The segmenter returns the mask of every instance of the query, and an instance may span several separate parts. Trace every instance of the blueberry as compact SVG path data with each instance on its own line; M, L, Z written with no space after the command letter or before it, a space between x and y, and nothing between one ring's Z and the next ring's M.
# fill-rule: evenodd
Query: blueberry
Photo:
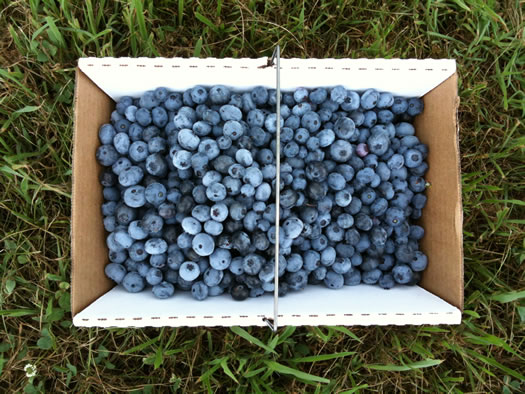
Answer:
M415 149L408 149L404 154L405 163L408 168L413 168L417 167L422 164L423 160L423 159L422 155L420 151Z
M374 270L367 271L362 274L362 279L363 283L368 284L376 284L380 279L382 275L382 274L381 270L377 269L372 269Z
M317 251L311 250L307 250L303 255L303 268L308 271L310 272L317 268L321 265L320 256L320 255Z
M354 223L354 219L353 216L347 213L346 213L339 215L337 218L337 223L340 228L344 229L348 229L352 227Z
M419 251L416 251L412 261L410 261L410 266L413 271L418 272L425 270L428 264L427 257L425 254Z
M208 96L206 89L202 86L196 85L190 92L191 100L196 104L203 104L206 100Z
M144 108L139 108L135 113L135 119L137 123L141 126L147 126L151 124L152 120L151 112L148 109Z
M209 293L209 289L207 285L202 281L198 281L200 282L195 282L191 287L191 294L193 298L199 301L201 301L207 298Z
M388 135L386 131L379 131L373 134L368 138L367 143L368 148L370 152L380 156L382 155L388 150L390 142Z
M364 119L362 125L363 126L367 128L371 128L376 124L378 119L378 115L373 111L366 111L364 114Z
M150 254L153 255L165 253L167 250L168 245L167 245L166 241L160 238L151 238L146 241L145 246L145 251Z
M149 203L155 206L159 206L161 204L166 200L167 194L166 187L162 184L157 182L153 182L146 187L145 192L145 200Z
M192 155L191 160L191 166L193 170L195 176L200 177L204 175L208 167L209 158L204 154L202 153L197 153Z
M213 296L218 296L224 293L224 289L222 287L218 286L208 287L208 296L212 297Z
M345 162L349 160L352 155L353 151L353 147L348 141L342 140L336 140L330 147L330 154L333 160L337 162Z
M209 268L204 272L203 279L204 283L209 287L217 286L222 281L224 274L225 273L221 270L217 270L213 268Z
M379 98L379 93L373 89L369 89L365 91L361 97L361 101L360 103L362 108L366 110L369 110L373 108L377 105Z
M268 90L262 86L258 86L253 89L250 94L252 99L254 103L258 105L262 105L266 103L268 99Z
M253 161L253 159L252 155L250 151L246 149L240 149L236 151L235 157L237 162L243 166L247 167L252 165Z
M341 104L341 109L345 111L350 112L354 111L358 109L360 105L360 98L358 93L354 91L351 91L347 90L346 92L346 96Z
M419 98L409 98L408 103L407 114L411 116L416 116L423 112L424 106L423 101Z
M301 121L301 125L302 127L307 129L308 131L312 133L318 131L321 125L321 120L319 116L316 112L310 111L308 111L302 116Z
M119 157L118 153L112 145L101 145L97 150L96 154L96 158L99 163L104 166L108 167L113 165L117 161Z
M352 201L352 195L349 191L345 190L340 190L342 191L338 191L335 195L335 204L341 207L345 207L349 205Z
M163 274L161 270L157 268L156 268L151 267L148 271L145 278L147 283L153 286L158 284L162 282L163 278Z
M287 237L294 239L298 237L302 232L304 225L302 221L298 218L296 217L293 217L286 219L283 224L283 229Z
M164 108L162 107L156 107L152 109L151 113L153 124L158 127L165 127L168 122L168 114Z
M224 123L223 130L224 136L228 137L233 141L235 141L239 139L244 133L242 125L237 121L233 120L229 120Z
M162 269L166 266L167 257L166 253L161 254L151 255L151 256L149 260L150 266L155 268Z
M293 97L296 103L299 103L307 100L309 95L308 90L305 88L300 87L295 90L293 94Z
M192 217L187 217L182 220L181 226L184 231L189 234L194 235L195 235L201 232L202 228L202 226L198 220Z
M322 88L318 88L309 93L309 98L312 103L318 104L321 104L327 99L328 93L326 89ZM295 100L298 102L300 101Z
M140 274L136 272L128 272L124 277L121 283L125 289L127 291L131 293L135 293L139 292L143 290L145 286L145 281L142 276L138 275Z
M130 122L126 119L121 119L117 121L115 125L115 129L118 133L122 133L127 134L130 126Z
M344 176L339 173L335 172L328 175L327 183L330 188L331 189L335 191L339 191L344 189L346 185L346 180Z
M235 106L231 105L224 105L220 108L219 112L222 119L224 121L232 120L239 121L242 119L242 113L240 109Z
M375 200L377 196L375 190L371 188L364 188L362 192L360 198L361 202L365 205L371 205Z
M327 267L322 266L317 268L311 273L311 274L308 279L309 279L310 283L315 284L323 283L322 282L325 278L328 271Z
M116 134L116 132L114 128L111 124L103 124L99 129L99 139L102 144L111 144L113 143L113 139Z
M377 119L379 123L386 124L391 123L394 119L394 114L389 110L380 110L377 114Z
M110 263L105 266L105 272L106 276L112 280L117 283L121 283L123 280L127 273L126 269L122 264L114 263Z
M108 232L114 232L117 226L117 222L115 216L106 216L103 221L104 229Z
M330 99L334 102L338 104L342 104L347 96L347 92L345 88L343 86L339 85L333 88L330 93Z
M175 289L172 283L171 283L167 281L164 281L152 287L152 292L156 298L163 299L169 298L169 297L173 296Z
M343 240L345 233L336 223L331 223L330 225L326 227L325 232L326 235L331 242L339 242Z
M286 282L291 290L295 290L296 291L304 289L306 287L308 279L308 274L307 272L303 270L298 270L300 271L292 272L286 275ZM321 267L319 268L323 268L325 267Z
M336 120L334 127L334 131L337 137L341 139L348 140L354 140L356 136L356 129L354 121L352 119L345 117L341 117Z
M142 141L135 141L130 145L128 153L129 153L129 157L135 162L141 162L145 160L147 158L148 154L148 145Z
M166 175L168 168L166 163L163 157L160 153L155 153L150 155L146 159L145 166L146 170L150 175L162 177Z
M233 100L233 96L232 96L229 88L223 85L216 85L211 88L209 92L209 97L211 102L216 105L227 104L231 97Z
M344 283L344 276L333 271L328 271L323 281L326 287L330 288L331 289L339 289L343 287Z
M177 168L182 170L189 169L191 166L191 153L185 150L179 150L173 157L173 165Z
M136 185L128 188L126 190L123 197L124 201L129 207L136 208L143 206L146 202L145 195L145 188L142 186Z
M401 97L395 97L391 109L394 114L401 114L407 111L408 107L408 103L407 100Z
M296 157L299 152L299 145L294 141L289 141L283 148L283 153L285 156L286 157Z
M360 284L361 282L361 273L358 269L354 268L350 268L343 276L344 280L344 285L349 286L355 286Z
M410 230L409 237L413 239L418 240L422 239L424 235L424 230L421 226L415 225L410 225Z
M100 173L99 178L100 184L104 187L111 187L116 185L118 179L116 175L112 170L108 169L105 169Z
M230 293L233 299L237 301L242 301L249 297L249 292L248 287L242 284L237 284L230 289Z
M197 279L200 274L200 270L199 265L194 262L190 261L185 261L187 262L182 263L179 269L179 276L186 281L190 282L195 280L196 279Z
M405 264L399 264L401 265L397 265L393 268L392 273L394 279L396 283L403 284L407 284L412 281L413 276L413 272L409 266Z
M200 222L203 223L210 219L211 218L210 213L210 207L205 205L196 205L192 210L192 216Z
M277 129L277 116L275 113L271 113L266 117L265 122L264 124L267 131L273 134L275 134L275 133ZM284 121L281 115L280 120L280 127L282 128L284 125Z
M120 190L115 187L105 187L102 191L103 197L104 195L104 200L115 203L120 200ZM107 211L107 215L111 215L114 213L108 212ZM116 206L113 206L112 209L116 209ZM109 209L110 207L109 206L104 209Z
M191 243L192 249L200 256L208 256L212 254L215 248L215 244L213 239L210 235L203 233L198 233L193 239Z

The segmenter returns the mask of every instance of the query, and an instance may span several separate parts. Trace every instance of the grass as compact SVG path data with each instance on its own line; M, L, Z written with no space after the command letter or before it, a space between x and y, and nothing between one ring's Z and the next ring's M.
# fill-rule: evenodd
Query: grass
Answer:
M357 392L373 391L430 392L523 392L525 388L525 303L524 282L525 168L524 25L523 4L519 0L383 1L207 1L137 1L0 0L0 356L0 387L9 392L118 392L268 391ZM155 329L79 329L72 327L69 302L71 153L74 71L78 56L181 56L254 57L270 55L277 42L287 57L410 57L457 58L461 104L459 110L464 210L465 286L465 308L462 325L446 327L287 327L274 334L265 328ZM27 364L35 367L37 376L28 377Z

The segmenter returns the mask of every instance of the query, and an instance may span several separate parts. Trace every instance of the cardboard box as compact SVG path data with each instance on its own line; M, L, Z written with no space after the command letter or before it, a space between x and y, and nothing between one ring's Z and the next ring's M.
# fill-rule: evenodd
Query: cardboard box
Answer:
M319 286L308 286L306 290L289 294L279 300L279 325L379 325L460 324L463 305L462 211L457 119L456 115L458 102L456 65L454 60L281 59L281 90L286 91L300 86L309 87L343 85L349 89L375 88L402 96L423 96L425 112L416 119L417 136L429 146L427 181L431 184L427 191L428 202L421 221L426 233L421 245L430 260L419 288L399 286L387 291L375 286L360 285L335 291ZM73 323L77 326L121 327L142 326L209 326L266 325L262 318L273 318L273 298L269 295L236 303L227 295L210 298L203 302L194 301L187 292L178 292L170 299L158 300L148 291L130 295L104 276L104 267L108 261L101 211L102 191L98 178L101 168L95 160L95 152L99 144L98 127L107 122L117 99L124 95L138 96L146 90L161 86L180 91L197 84L206 85L223 84L243 91L257 85L275 88L275 67L259 68L267 63L267 58L245 59L84 58L79 60L76 78L75 107L75 129L73 159L72 242L72 305Z

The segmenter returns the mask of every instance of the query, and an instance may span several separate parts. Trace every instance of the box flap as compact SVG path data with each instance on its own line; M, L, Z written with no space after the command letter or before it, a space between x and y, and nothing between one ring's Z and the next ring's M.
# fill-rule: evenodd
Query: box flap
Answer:
M222 84L244 90L259 85L275 88L275 72L273 67L260 68L267 64L268 57L255 59L177 58L80 58L78 64L80 69L98 86L115 101L124 95L137 96L154 87L164 86L172 90L180 91L199 84L207 86ZM371 88L390 92L402 96L422 96L456 72L455 60L445 59L287 59L281 58L281 90L286 91L299 86L310 87L343 85L356 90Z
M461 311L436 296L417 286L410 287L400 286L387 291L375 286L361 285L356 287L346 287L336 291L319 286L309 286L307 290L300 292L291 292L285 297L280 298L279 313L279 325L356 325L459 324L461 320ZM165 300L156 299L150 292L131 294L119 287L115 287L76 315L73 320L74 326L98 327L195 326L265 326L264 318L273 318L273 299L269 297L250 298L242 302L233 301L228 295L208 298L203 302L194 300L188 292L179 292L172 298ZM309 297L308 302L304 302L305 296Z
M160 300L154 297L150 290L139 293L128 293L118 285L102 296L74 317L73 322L75 326L90 326L107 327L118 326L122 327L169 326L265 326L264 318L273 318L273 301L272 297L249 298L242 302L235 301L228 295L210 297L201 302L193 299L190 293L177 291L174 297L164 300Z
M102 188L98 179L101 169L95 158L96 150L100 144L98 140L98 129L103 123L107 123L112 109L112 100L103 92L81 71L77 69L76 76L75 105L75 127L73 143L72 207L71 222L71 241L72 271L71 276L72 288L71 303L73 316L102 294L112 288L115 284L103 274L104 267L108 260L103 223L100 207L103 201Z
M382 325L459 324L461 320L461 314L460 310L438 297L418 286L397 286L387 291L377 286L362 284L358 286L346 286L341 289L333 290L320 286L310 286L302 292L292 292L279 299L279 325ZM306 294L309 302L303 302Z
M463 217L460 170L459 141L457 122L457 108L458 104L457 87L457 73L452 76L423 97L425 108L423 113L415 119L415 125L419 139L430 147L428 158L429 169L425 177L429 185L426 191L428 200L421 219L421 224L425 230L425 235L421 242L421 248L429 257L429 264L423 275L421 286L461 309L463 308L463 287L464 283L463 260Z

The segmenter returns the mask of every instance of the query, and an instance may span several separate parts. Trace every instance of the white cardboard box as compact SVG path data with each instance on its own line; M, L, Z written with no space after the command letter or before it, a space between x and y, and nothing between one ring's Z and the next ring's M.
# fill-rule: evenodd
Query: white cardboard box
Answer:
M279 300L279 325L381 325L460 324L463 304L463 269L461 193L456 112L458 103L456 65L454 60L316 59L281 59L281 91L288 91L300 86L308 87L344 85L348 89L362 90L372 88L402 96L423 96L426 111L416 119L417 136L431 148L428 159L430 169L426 177L432 186L427 190L428 203L421 222L427 232L421 246L430 259L420 286L409 287L400 286L387 291L375 286L360 285L335 291L319 286L309 286L302 292L292 292ZM75 100L75 128L73 168L72 249L72 304L73 322L76 326L101 327L266 325L262 318L273 318L273 299L270 295L238 302L227 295L210 298L203 302L196 301L183 291L166 300L158 300L148 291L136 294L127 293L104 276L103 268L107 262L107 252L100 208L102 194L98 179L100 168L94 157L99 143L97 133L100 125L107 122L116 100L125 95L137 96L160 85L179 92L197 84L206 86L223 84L243 91L258 85L275 88L275 67L260 68L267 63L267 58L251 59L82 58L78 63Z

